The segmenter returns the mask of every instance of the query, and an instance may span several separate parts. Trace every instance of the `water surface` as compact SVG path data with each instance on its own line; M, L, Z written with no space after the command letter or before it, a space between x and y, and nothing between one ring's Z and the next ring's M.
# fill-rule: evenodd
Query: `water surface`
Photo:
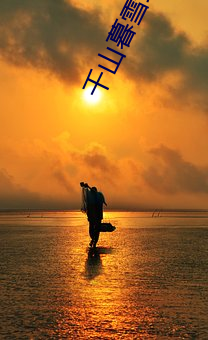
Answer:
M0 326L0 339L172 339L208 339L208 279L207 275L208 261L208 217L202 214L165 213L155 219L150 213L135 213L115 212L106 214L107 219L116 224L117 230L112 233L102 233L97 250L91 253L88 248L89 239L87 222L85 216L78 212L35 212L28 214L1 214L0 219L1 297Z

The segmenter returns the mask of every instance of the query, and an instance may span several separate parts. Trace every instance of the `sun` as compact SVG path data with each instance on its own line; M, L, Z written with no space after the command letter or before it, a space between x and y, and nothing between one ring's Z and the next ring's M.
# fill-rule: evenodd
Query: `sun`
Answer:
M92 96L91 93L93 89L93 86L88 86L90 87L85 88L83 92L83 95L84 101L88 103L88 104L92 104L92 105L96 104L100 102L102 96L101 93L100 89L97 87L94 92Z

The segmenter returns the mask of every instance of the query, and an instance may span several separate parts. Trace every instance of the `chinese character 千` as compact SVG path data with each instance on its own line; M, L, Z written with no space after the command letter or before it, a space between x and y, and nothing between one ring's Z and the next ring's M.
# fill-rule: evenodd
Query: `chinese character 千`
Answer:
M85 89L87 82L89 81L95 84L95 85L91 93L92 96L97 86L99 86L106 89L107 90L109 90L109 88L99 83L99 81L101 78L103 74L103 72L101 72L99 77L97 81L95 81L91 79L90 80L90 76L91 74L93 69L91 69L86 80L82 89Z

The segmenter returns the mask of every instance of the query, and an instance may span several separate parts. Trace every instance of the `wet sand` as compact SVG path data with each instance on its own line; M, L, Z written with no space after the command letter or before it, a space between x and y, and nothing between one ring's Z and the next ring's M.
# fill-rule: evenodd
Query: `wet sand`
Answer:
M78 213L69 213L65 215L60 213L42 215L34 215L29 218L25 216L6 216L0 219L1 296L0 339L167 339L208 339L208 277L207 273L208 263L208 218L199 218L177 217L151 218L150 215L143 217L139 214L115 213L110 216L115 222L117 229L112 233L102 233L96 251L89 251L88 246L89 240L87 224L84 216Z

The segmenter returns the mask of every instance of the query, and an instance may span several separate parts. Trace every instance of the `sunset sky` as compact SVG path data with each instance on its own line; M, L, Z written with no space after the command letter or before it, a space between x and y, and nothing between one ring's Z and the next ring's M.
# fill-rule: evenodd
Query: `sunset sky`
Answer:
M149 8L139 26L133 23L135 34L130 46L121 50L113 41L105 42L112 25L117 18L122 23L120 13L126 0L105 1L85 0L0 0L0 139L0 209L20 208L79 209L81 196L79 182L84 181L97 187L104 193L109 209L119 209L138 210L143 209L208 208L208 30L207 19L208 3L204 0L149 0ZM126 55L115 75L104 72L101 83L110 88L106 91L101 88L94 93L100 95L93 103L91 94L86 94L90 84L83 90L83 85L91 68L96 80L102 70L97 65L103 62L98 53L106 55L108 46Z

